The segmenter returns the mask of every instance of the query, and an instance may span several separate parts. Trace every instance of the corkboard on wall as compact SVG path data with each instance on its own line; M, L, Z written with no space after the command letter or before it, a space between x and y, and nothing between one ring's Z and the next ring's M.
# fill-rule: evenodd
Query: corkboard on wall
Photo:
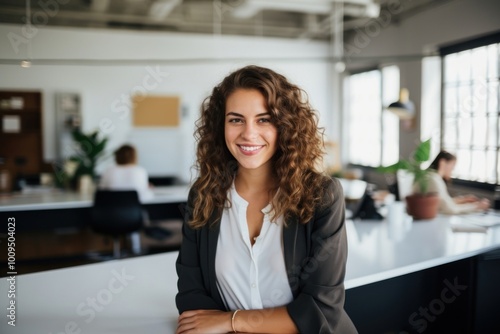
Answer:
M132 98L133 106L133 125L137 127L177 127L180 123L179 111L180 103L180 98L177 96L147 96L139 95Z

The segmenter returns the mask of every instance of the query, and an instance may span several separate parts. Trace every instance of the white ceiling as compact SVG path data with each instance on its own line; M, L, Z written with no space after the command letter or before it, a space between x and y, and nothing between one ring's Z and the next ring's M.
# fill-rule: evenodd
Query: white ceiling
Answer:
M393 13L391 22L395 23L424 10L430 10L435 6L452 0L421 0L417 1L407 0L80 0L42 1L30 0L30 6L33 25L84 27L97 27L101 28L200 33L213 34L249 35L292 38L329 39L332 32L331 21L336 8L343 10L343 30L347 32L379 16L380 12L392 10L398 6L397 14ZM0 23L25 24L27 1L17 0L0 0Z

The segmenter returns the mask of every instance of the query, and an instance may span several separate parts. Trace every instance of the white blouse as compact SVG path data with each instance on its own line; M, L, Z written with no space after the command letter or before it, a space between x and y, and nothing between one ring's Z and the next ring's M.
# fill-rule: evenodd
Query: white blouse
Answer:
M137 190L140 201L143 201L154 197L152 192L149 188L148 176L146 171L143 167L136 165L116 165L110 167L102 174L99 186L101 189L114 190Z
M278 218L276 222L270 222L271 204L263 209L264 216L262 229L253 246L251 245L247 223L246 214L248 203L237 192L233 183L228 194L232 206L223 210L217 247L215 263L218 289L226 306L229 310L244 309L259 309L282 306L292 301L293 297L287 276L284 258L282 234L283 224L283 218Z
M473 203L467 203L459 204L455 203L454 199L449 195L446 184L442 177L437 173L431 171L430 175L428 191L431 192L437 192L440 199L439 206L439 210L441 213L454 215L455 214L459 214L468 213L472 212L479 211L477 205Z

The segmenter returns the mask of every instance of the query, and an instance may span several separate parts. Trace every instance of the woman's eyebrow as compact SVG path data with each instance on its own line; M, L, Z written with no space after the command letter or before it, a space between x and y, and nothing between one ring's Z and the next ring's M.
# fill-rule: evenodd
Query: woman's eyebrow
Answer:
M229 112L226 114L226 118L228 116L233 116L240 117L244 118L244 116L235 112ZM266 113L261 113L256 115L255 117L269 116L272 115L268 112L264 112Z
M243 119L243 115L233 112L229 112L226 114L226 118L227 116L231 116L242 117Z

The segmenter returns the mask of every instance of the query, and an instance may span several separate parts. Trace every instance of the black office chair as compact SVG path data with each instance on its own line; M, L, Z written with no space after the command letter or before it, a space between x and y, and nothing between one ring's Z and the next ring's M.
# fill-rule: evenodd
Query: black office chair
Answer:
M94 197L94 203L90 213L90 226L95 232L113 236L114 242L113 254L115 258L120 258L120 237L143 229L143 209L138 197L137 191L133 190L122 191L100 190L96 190Z

